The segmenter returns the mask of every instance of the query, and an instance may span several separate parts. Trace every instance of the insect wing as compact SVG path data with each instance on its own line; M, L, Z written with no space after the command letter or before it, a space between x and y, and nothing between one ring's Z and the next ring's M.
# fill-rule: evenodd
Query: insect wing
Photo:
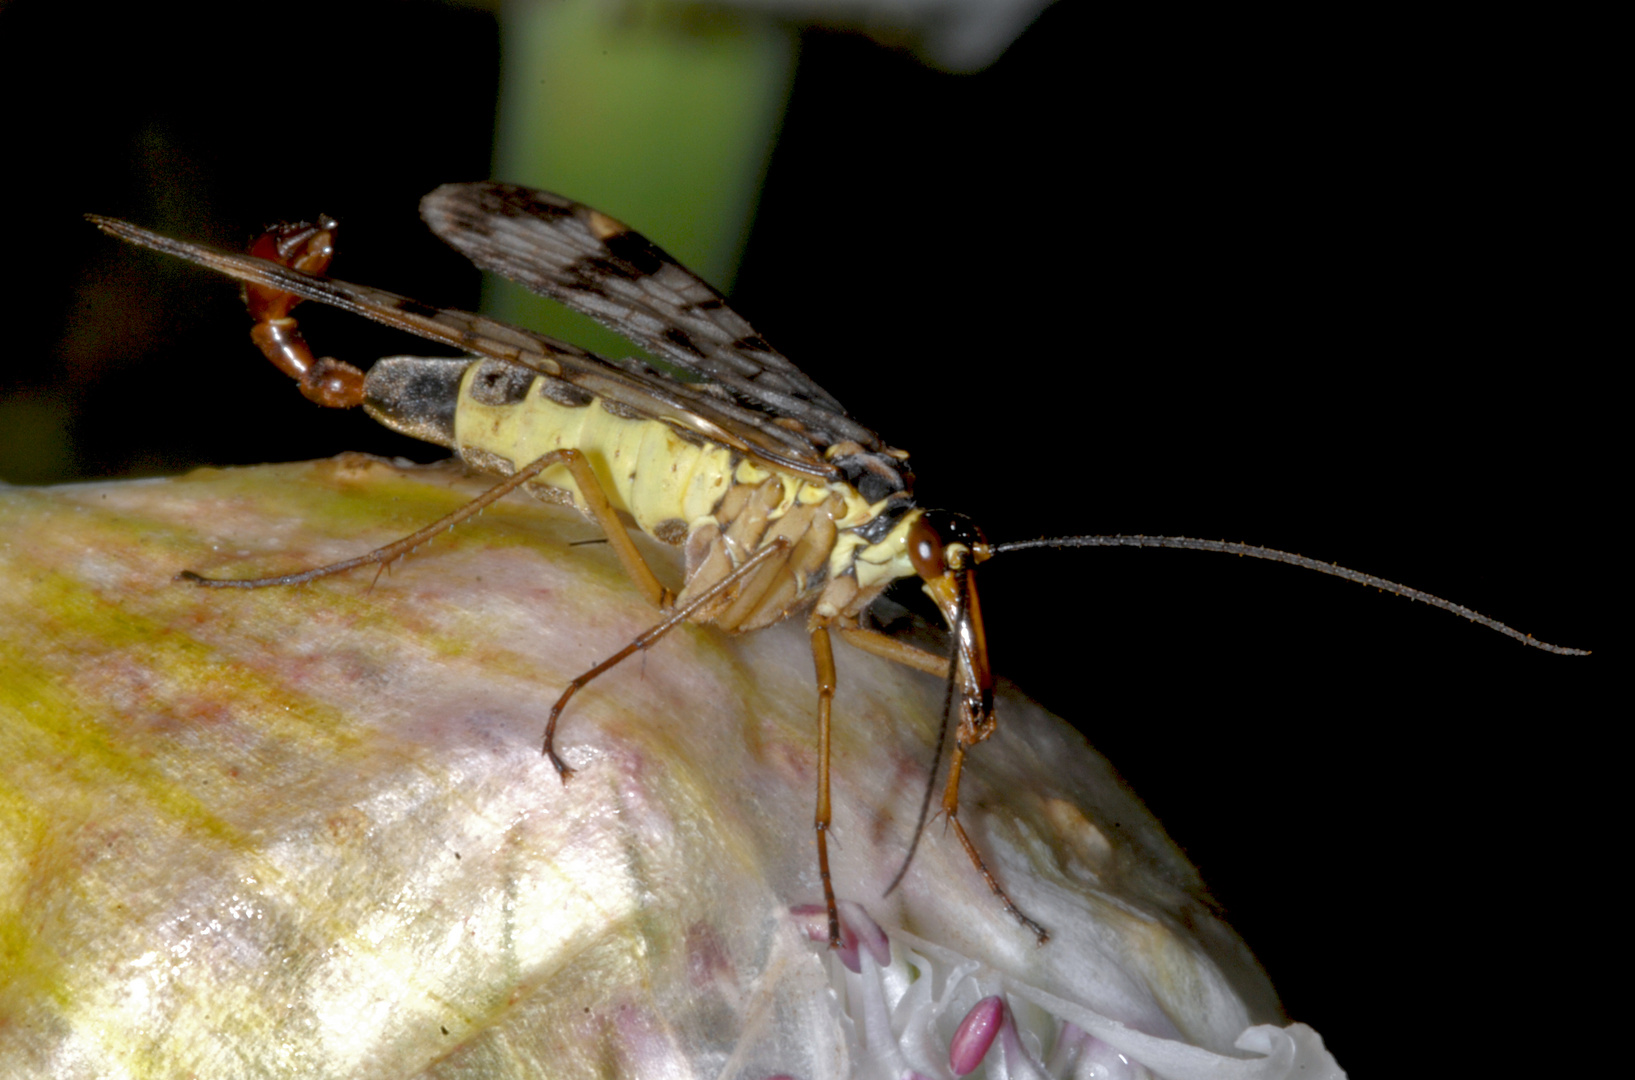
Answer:
M571 344L474 313L437 308L385 290L305 273L256 257L174 239L116 219L87 215L100 229L122 239L196 263L242 281L259 284L336 307L398 329L472 353L514 363L566 381L642 415L660 419L775 466L825 480L835 479L841 470L824 458L810 435L770 420L765 410L746 406L710 389L712 384L692 385L672 379L634 360L610 361Z
M850 419L837 401L764 340L714 289L646 238L599 211L553 194L498 181L443 185L421 200L421 214L433 232L476 264L594 318L665 360L727 391L737 402L764 412L774 420L795 421L820 447L850 441L877 452L887 449L875 433Z

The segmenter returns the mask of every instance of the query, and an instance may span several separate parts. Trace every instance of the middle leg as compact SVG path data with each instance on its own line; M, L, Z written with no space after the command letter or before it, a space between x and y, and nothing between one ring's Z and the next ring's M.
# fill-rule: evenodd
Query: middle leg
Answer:
M831 709L837 681L828 621L815 621L810 634L818 687L818 789L814 823L820 877L827 915L829 948L840 949L841 937L837 906L828 859L827 834L832 821L830 798Z

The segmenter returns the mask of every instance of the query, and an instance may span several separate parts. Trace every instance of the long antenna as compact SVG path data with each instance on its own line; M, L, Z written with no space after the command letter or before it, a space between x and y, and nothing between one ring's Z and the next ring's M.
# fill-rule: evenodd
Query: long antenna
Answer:
M1168 536L1135 535L1099 535L1049 538L990 545L993 554L1035 548L1116 547L1156 547L1218 552L1282 562L1369 586L1454 613L1529 646L1560 655L1590 655L1590 651L1560 646L1544 642L1464 606L1396 582L1281 550L1230 542Z

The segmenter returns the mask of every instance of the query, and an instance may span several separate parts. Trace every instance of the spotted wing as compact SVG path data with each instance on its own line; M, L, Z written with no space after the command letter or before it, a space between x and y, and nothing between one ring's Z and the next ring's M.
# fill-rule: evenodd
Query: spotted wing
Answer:
M571 344L470 312L437 308L388 291L306 273L246 254L170 238L124 221L93 215L86 215L100 229L119 238L193 262L239 280L259 284L334 306L395 328L475 354L512 362L566 381L642 415L662 419L775 466L826 480L846 478L845 463L826 460L810 438L798 431L769 423L762 412L744 407L702 385L694 386L670 379L634 360L610 361Z
M845 415L828 395L770 346L751 347L758 338L715 291L643 238L590 209L549 194L502 184L447 185L428 197L427 204L445 192L466 193L454 205L509 192L513 201L562 208L557 229L550 214L477 213L483 231L506 242L470 243L485 254L478 265L531 282L551 279L559 259L549 252L577 235L569 220L605 235L619 251L601 241L603 268L598 275L585 264L577 287L552 286L575 297L572 306L593 314L699 378L686 382L633 359L609 360L562 341L469 312L432 307L388 291L304 273L259 258L170 238L119 220L87 214L88 219L111 235L197 263L243 281L258 283L339 308L468 352L517 363L575 384L609 402L670 423L777 467L828 481L844 479L871 501L908 493L913 480L903 454ZM444 215L438 233L462 252L467 226ZM704 322L713 327L714 343L686 363L679 341L705 339ZM618 305L617 297L633 288L644 293L643 304ZM525 218L532 223L506 229L497 223ZM604 298L599 313L589 306L592 294ZM529 252L543 240L553 240L531 259Z
M592 317L668 362L725 391L737 402L789 427L798 424L821 448L851 441L876 452L886 449L876 434L849 418L840 403L771 346L729 306L722 295L642 235L603 213L554 194L505 183L485 182L443 185L421 200L421 214L434 233L483 269L497 273Z

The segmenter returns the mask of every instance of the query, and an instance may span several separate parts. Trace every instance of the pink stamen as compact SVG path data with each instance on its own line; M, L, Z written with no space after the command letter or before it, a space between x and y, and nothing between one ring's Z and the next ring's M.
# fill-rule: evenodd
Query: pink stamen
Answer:
M976 1004L960 1023L950 1043L949 1052L949 1066L956 1076L964 1076L978 1067L996 1038L1005 1016L1005 1008L1001 997L995 995L983 999Z

